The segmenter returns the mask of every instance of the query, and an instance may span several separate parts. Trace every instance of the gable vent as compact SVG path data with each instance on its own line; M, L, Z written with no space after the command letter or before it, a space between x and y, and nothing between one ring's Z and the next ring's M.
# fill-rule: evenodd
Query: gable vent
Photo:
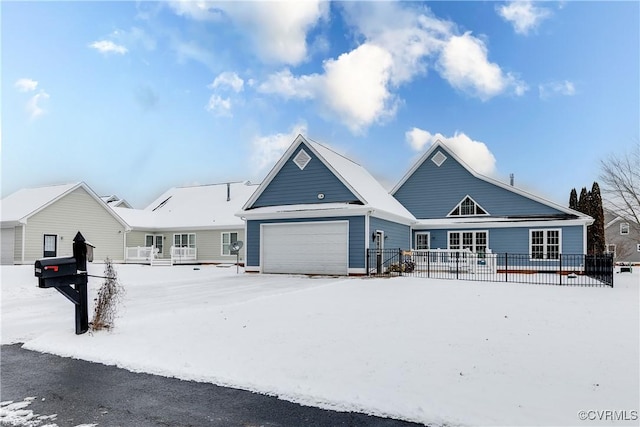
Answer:
M444 162L447 158L441 151L438 151L431 159L439 168Z
M311 158L304 150L305 149L301 149L298 153L293 160L296 165L302 170L306 167L306 165L310 162Z

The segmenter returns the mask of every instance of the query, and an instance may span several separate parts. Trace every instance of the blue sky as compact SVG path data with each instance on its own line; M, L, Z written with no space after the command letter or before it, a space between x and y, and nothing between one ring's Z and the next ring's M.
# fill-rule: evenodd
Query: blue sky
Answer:
M599 161L613 153L628 151L640 138L640 2L324 2L308 1L295 3L178 1L156 2L1 2L2 31L2 198L23 187L84 181L100 195L116 194L141 209L169 187L243 180L260 182L298 133L330 146L361 164L389 188L399 181L415 160L438 138L446 142L477 171L507 182L513 172L516 185L566 206L571 188L590 187L599 175Z

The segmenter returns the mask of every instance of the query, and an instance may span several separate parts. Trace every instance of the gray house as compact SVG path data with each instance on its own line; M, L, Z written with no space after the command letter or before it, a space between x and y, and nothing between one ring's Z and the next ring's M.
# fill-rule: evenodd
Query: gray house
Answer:
M640 263L640 226L634 221L626 219L610 210L604 209L605 219L605 235L606 251L614 255L614 261L621 262Z
M115 212L83 182L18 190L0 201L1 249L1 263L5 265L9 264L30 264L43 257L71 256L73 239L79 230L94 247L94 259L98 261L108 257L117 262L123 262L124 237L130 228L124 220Z

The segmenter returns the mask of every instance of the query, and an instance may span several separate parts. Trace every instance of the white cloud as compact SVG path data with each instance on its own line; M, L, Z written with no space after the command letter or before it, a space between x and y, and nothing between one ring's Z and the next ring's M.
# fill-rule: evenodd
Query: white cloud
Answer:
M439 140L449 148L468 165L477 172L486 175L493 175L495 172L495 158L486 145L482 142L473 140L463 133L456 132L453 137L447 137L439 133L433 134L427 131L415 127L405 133L405 139L412 148L417 151L422 151L427 145L429 147Z
M209 88L214 89L221 87L229 87L237 93L243 90L244 81L234 72L223 72L218 75L210 85L208 85Z
M574 84L570 81L566 80L561 82L553 82L541 84L538 86L540 99L546 99L552 96L558 95L567 96L571 96L575 95L576 91Z
M318 86L323 77L319 74L305 75L298 77L294 76L289 69L285 69L268 76L265 81L261 83L257 86L257 90L263 93L276 94L287 99L312 99L316 97L319 90Z
M249 38L257 55L267 62L271 62L296 65L304 61L307 57L308 49L306 37L308 32L322 19L328 16L329 3L321 0L293 1L220 2L210 1L193 1L184 0L171 2L171 6L177 14L201 21L214 21L219 22L223 19L228 18L243 30L244 34Z
M32 79L28 78L21 78L16 81L14 85L20 92L28 92L33 91L37 88L38 84L38 82Z
M489 61L487 47L482 41L468 33L457 35L455 23L434 17L428 9L421 5L415 7L412 3L378 2L347 2L339 4L345 21L353 30L355 40L361 39L357 47L334 58L325 59L322 72L294 75L289 68L273 73L254 86L259 92L279 95L286 99L309 100L315 102L323 115L336 118L354 133L361 133L374 123L380 123L394 116L402 100L398 98L396 91L400 86L426 74L429 68L435 63L436 70L456 89L484 100L505 93L523 95L528 89L527 85L513 74L504 72L498 65Z
M36 119L47 112L41 104L45 103L50 97L50 95L44 91L41 90L39 93L31 97L27 102L26 109L31 119Z
M114 42L107 40L102 40L93 42L89 46L95 49L104 54L116 53L122 55L127 53L128 49L124 46L115 44Z
M210 98L207 105L205 107L206 110L217 116L232 116L231 111L231 100L228 98L223 98L219 96L214 94Z
M473 36L468 32L460 36L453 36L447 41L438 61L438 68L442 76L456 89L466 92L483 100L489 99L510 89L517 95L521 95L526 91L527 87L525 83L519 80L513 75L509 73L505 74L498 65L489 61L487 48L483 41Z
M517 0L496 8L499 15L505 20L512 24L516 33L525 35L537 28L540 23L551 15L551 13L548 9L535 6L531 1L525 1Z
M391 77L392 58L388 51L372 44L365 43L352 51L341 55L335 60L329 60L324 63L325 72L321 95L324 105L328 107L333 114L337 115L352 132L357 133L373 123L394 115L396 108L395 98L388 89Z
M318 101L321 109L327 115L335 117L354 133L358 133L373 123L395 114L396 105L395 98L389 90L392 60L391 56L386 50L366 42L350 52L342 54L338 58L325 61L323 74L313 74L296 77L287 69L271 75L267 80L258 86L258 90L264 93L274 93L289 99L314 99Z
M274 165L294 140L300 134L306 134L307 130L307 123L298 123L292 127L288 133L281 133L265 136L257 136L252 139L253 153L252 162L259 171L266 167Z

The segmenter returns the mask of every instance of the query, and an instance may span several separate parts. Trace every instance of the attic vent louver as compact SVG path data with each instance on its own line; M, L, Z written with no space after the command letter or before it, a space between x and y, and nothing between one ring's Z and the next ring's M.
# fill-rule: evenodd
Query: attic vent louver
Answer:
M438 151L431 159L439 168L444 162L447 158L441 151Z
M293 160L296 165L302 170L304 169L311 159L311 157L303 150L305 149L301 149L298 153Z

